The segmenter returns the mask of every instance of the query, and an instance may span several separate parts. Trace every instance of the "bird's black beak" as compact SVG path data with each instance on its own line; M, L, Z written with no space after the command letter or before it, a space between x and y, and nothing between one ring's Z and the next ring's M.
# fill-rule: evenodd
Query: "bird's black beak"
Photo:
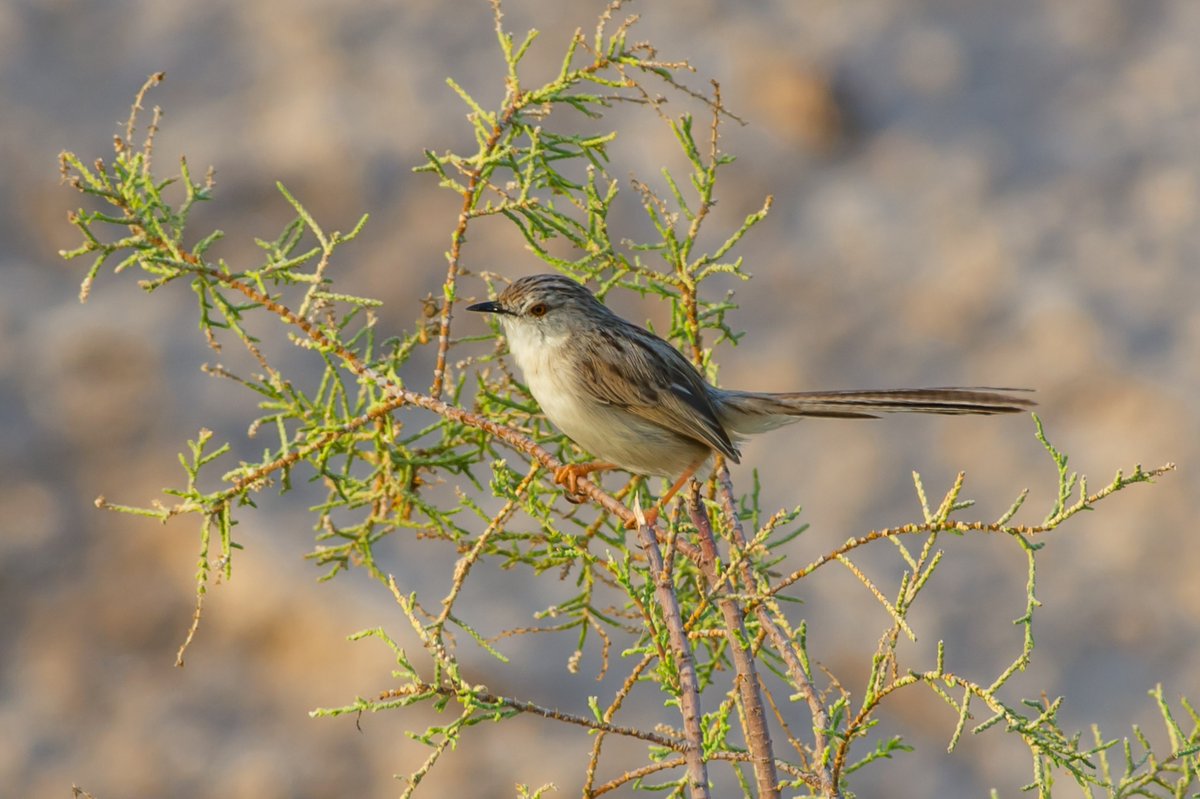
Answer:
M470 311L479 312L499 314L510 314L510 312L497 302L493 301L478 303L467 307L466 310Z

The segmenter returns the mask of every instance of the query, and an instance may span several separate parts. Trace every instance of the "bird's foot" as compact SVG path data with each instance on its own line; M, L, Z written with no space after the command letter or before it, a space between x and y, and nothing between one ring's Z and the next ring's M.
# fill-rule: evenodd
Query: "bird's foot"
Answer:
M646 526L652 526L668 503L683 486L692 478L696 471L704 462L705 458L701 458L690 465L654 506L642 514ZM639 525L636 516L625 524L627 529L637 529Z
M565 499L574 504L581 504L587 500L587 495L578 488L578 480L589 475L594 472L611 470L617 468L614 464L603 462L591 462L584 464L568 464L558 467L554 472L554 482L566 488Z

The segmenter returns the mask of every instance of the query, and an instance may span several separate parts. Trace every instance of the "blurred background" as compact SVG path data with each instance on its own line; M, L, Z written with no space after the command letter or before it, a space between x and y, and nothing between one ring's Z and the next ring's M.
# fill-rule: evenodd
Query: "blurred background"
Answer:
M459 200L411 170L423 150L468 147L472 136L447 75L492 107L502 98L501 67L487 2L306 2L11 0L0 7L0 628L0 794L17 797L66 796L74 782L101 798L394 796L427 752L402 735L431 721L419 712L312 721L307 712L390 687L388 650L345 635L380 623L399 636L406 625L387 595L359 572L317 585L305 502L264 498L260 511L243 513L233 582L213 588L185 669L171 666L191 616L198 535L191 519L166 525L95 511L93 498L144 505L182 477L175 455L201 425L255 453L244 432L253 399L198 371L213 359L191 322L195 299L181 284L149 298L126 276L103 275L86 306L76 299L83 263L64 263L55 253L78 242L65 216L82 198L58 183L58 151L107 157L134 93L151 71L168 73L147 102L166 111L155 155L164 168L184 153L195 170L216 166L217 199L196 213L194 231L226 230L218 255L245 265L257 256L252 237L273 238L293 213L273 187L281 179L327 229L348 230L364 211L373 219L333 267L339 290L383 298L383 331L407 330L440 283ZM725 126L722 149L740 157L719 186L713 238L775 195L774 211L739 247L755 280L736 287L743 346L720 352L724 385L769 390L940 385L1033 386L1049 435L1098 489L1119 469L1177 461L1180 471L1118 495L1044 540L1035 659L1009 697L1065 696L1064 727L1122 737L1136 721L1164 742L1147 689L1200 699L1200 550L1195 543L1200 393L1200 4L1186 0L749 2L660 0L627 8L643 17L632 37L652 40L663 58L691 60L697 88L718 77L727 104L750 124ZM940 497L961 467L978 506L962 517L992 520L1028 485L1031 496L1019 520L1036 524L1053 503L1054 469L1025 417L806 422L750 444L735 478L744 487L759 467L767 509L802 504L812 529L791 545L801 563L863 531L920 518L909 473L920 470L930 495ZM929 667L938 639L948 639L947 667L986 682L1019 652L1025 560L1011 540L956 538L918 616L910 666ZM945 752L956 719L932 695L913 693L888 708L883 731L903 733L918 750L867 770L855 785L860 796L1015 796L1031 774L1024 749L994 730ZM424 795L513 796L515 783L557 783L560 795L578 795L588 738L579 731L523 719L505 729L475 728L433 773ZM857 691L887 616L847 572L830 567L799 586L812 654ZM492 689L578 712L588 694L608 695L591 670L566 672L572 641L537 640L488 677ZM574 28L592 29L602 4L507 0L506 26L543 31L529 58L530 81L552 73ZM658 119L631 113L612 152L614 175L648 178L679 158ZM463 266L515 276L544 270L509 229L474 227ZM490 573L488 633L523 624L557 589ZM452 554L398 541L385 567L436 601L447 583ZM665 307L614 295L618 312L662 325ZM899 570L886 544L862 562L886 586ZM632 202L614 221L636 235L645 228Z

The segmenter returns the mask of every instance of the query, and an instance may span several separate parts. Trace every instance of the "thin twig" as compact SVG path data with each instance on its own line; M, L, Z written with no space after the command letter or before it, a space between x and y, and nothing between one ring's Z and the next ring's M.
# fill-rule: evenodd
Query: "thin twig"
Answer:
M1133 482L1144 482L1176 469L1175 463L1168 463L1150 470L1143 470L1139 465L1131 477L1124 477L1120 474L1105 488L1082 497L1073 505L1057 514L1049 521L1040 525L1011 525L999 523L969 522L949 520L934 521L873 530L861 536L853 538L781 580L767 591L771 596L776 594L830 562L837 560L849 552L877 540L906 535L946 531L961 533L972 532L986 532L1020 536L1032 536L1049 532L1076 512L1083 510Z
M602 716L602 720L607 723L611 722L613 718L637 683L640 676L656 659L655 654L646 654L632 670L616 693L613 700ZM598 790L592 793L592 787L598 767L601 750L606 736L605 732L601 731L596 734L588 764L583 792L584 797L596 796L606 791Z
M453 573L451 589L442 602L444 608L432 625L434 629L440 631L450 617L454 603L460 592L472 567L478 560L491 537L501 529L517 506L518 500L528 490L541 466L535 462L501 509L492 519L468 553L458 560Z
M480 704L505 707L515 711L537 715L547 719L567 723L610 734L614 734L646 741L673 751L684 752L690 745L685 741L655 732L601 722L590 717L573 714L521 700L484 691L471 690L471 699ZM390 689L379 694L377 702L385 703L390 700L428 693L455 699L460 697L460 687L453 685L437 685L413 681L400 689Z

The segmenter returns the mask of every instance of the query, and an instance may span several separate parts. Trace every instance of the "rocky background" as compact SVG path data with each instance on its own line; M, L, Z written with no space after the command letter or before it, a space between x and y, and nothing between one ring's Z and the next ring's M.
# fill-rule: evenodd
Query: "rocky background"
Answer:
M81 200L58 183L57 152L106 157L135 90L154 70L169 78L149 99L166 110L156 157L217 167L217 199L197 213L196 230L224 228L223 258L247 259L292 216L273 184L281 179L328 228L348 229L363 211L373 220L335 266L340 289L384 298L384 328L400 332L420 316L420 298L439 287L458 200L411 170L423 148L450 149L470 142L461 104L443 82L450 75L490 104L503 92L489 6L485 2L21 0L0 4L0 694L0 795L19 797L67 796L76 782L99 798L393 796L426 753L402 734L431 720L418 713L311 721L306 712L388 688L389 652L345 635L381 623L398 635L405 624L389 598L360 573L325 584L301 557L313 538L302 502L274 499L244 516L233 582L215 588L185 669L171 667L191 614L197 538L190 520L163 526L94 510L94 496L142 505L179 477L176 454L201 425L243 445L251 400L196 368L212 358L192 325L193 297L180 286L148 299L128 277L101 279L87 306L76 300L81 263L64 264L55 253L77 241L64 215ZM1170 695L1200 699L1200 549L1194 541L1200 455L1200 47L1200 5L1190 0L956 0L720 3L659 0L629 7L664 58L688 58L750 125L725 127L724 149L740 157L721 186L716 221L731 225L774 194L774 213L740 247L756 280L737 289L745 345L721 354L726 385L773 389L995 384L1033 386L1050 436L1097 487L1135 464L1180 463L1176 474L1119 495L1045 540L1035 663L1012 684L1020 696L1065 695L1064 726L1123 736L1136 721L1164 740L1146 691L1161 681ZM792 545L803 562L854 533L919 517L909 475L915 468L938 496L962 467L980 519L993 519L1028 485L1027 521L1038 521L1051 503L1055 475L1026 418L808 422L748 445L738 481L761 469L767 508L803 504L812 530ZM955 539L919 618L913 665L929 665L936 640L950 640L949 665L984 680L1018 652L1025 563L1015 545L998 539ZM912 694L883 717L918 750L868 770L855 787L863 797L1014 796L1031 773L1022 748L993 730L945 753L955 718L932 696ZM425 795L512 796L517 781L577 795L586 735L525 719L497 731L479 727L433 773ZM813 654L855 687L887 618L849 574L829 570L801 587ZM577 710L604 686L564 668L572 643L541 643L490 680L492 688ZM539 76L554 68L574 27L592 28L600 4L508 0L509 29L542 29L529 66ZM673 154L656 120L644 114L647 130L625 129L614 151L614 174L650 176ZM508 230L470 241L465 265L517 276L542 269ZM386 566L415 587L444 587L450 556L397 543ZM517 595L512 575L494 575L493 630L520 623L551 594ZM618 311L661 321L663 308L618 297ZM867 565L894 577L895 559L882 552Z

